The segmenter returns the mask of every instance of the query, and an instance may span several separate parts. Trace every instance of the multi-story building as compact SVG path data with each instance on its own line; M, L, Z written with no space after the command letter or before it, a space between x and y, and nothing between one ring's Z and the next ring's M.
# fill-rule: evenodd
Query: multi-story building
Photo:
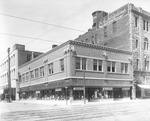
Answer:
M134 76L134 80L137 85L137 97L150 97L150 70L149 66L150 50L150 43L149 45L150 39L150 13L146 11L139 7L136 7L132 4L127 4L122 7L109 14L107 12L101 11L97 11L93 12L93 22L92 29L89 29L87 33L84 34L79 36L76 40L76 41L80 41L88 43L103 45L105 46L132 52L132 58Z
M94 100L109 99L131 98L131 96L134 97L134 93L132 96L132 87L133 75L132 64L130 59L132 55L132 52L112 48L103 46L86 43L79 42L70 40L56 47L49 51L26 63L20 66L18 70L20 76L19 77L20 99L32 98L37 99L63 100L67 99L74 100L82 100L84 96L85 91L85 96L88 101Z
M17 92L18 90L17 91L18 80L17 82L18 78L18 67L34 58L38 56L43 53L35 52L33 52L25 50L25 46L24 45L16 44L13 46L13 50L11 51L9 57L10 55L10 75L11 85L12 99L15 100L19 99L19 97ZM1 60L0 67L0 89L1 99L4 99L5 98L5 94L9 93L8 92L8 61L9 63L8 59L8 55L2 62Z

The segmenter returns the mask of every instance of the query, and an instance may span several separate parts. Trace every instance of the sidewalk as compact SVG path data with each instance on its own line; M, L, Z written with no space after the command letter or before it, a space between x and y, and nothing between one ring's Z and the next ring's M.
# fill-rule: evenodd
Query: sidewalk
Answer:
M75 105L86 105L99 104L108 104L115 103L130 102L134 102L146 100L146 101L150 101L150 99L137 99L133 100L122 100L112 101L114 100L110 101L106 101L106 100L95 102L90 102L86 101L86 104L84 104L84 103L83 99L82 101L74 101L70 103L69 99L68 101L64 100L27 100L13 101L15 103L24 103L28 104L26 103L35 104L47 105L56 106L69 106L73 105L71 106Z

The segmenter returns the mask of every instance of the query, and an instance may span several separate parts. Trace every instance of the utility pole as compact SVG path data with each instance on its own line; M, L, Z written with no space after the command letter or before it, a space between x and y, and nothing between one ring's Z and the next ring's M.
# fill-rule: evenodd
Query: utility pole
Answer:
M85 69L83 67L83 90L84 100L84 104L86 104L85 91Z
M10 72L10 49L9 47L7 51L8 53L8 93L9 97L8 98L8 102L9 102L13 101L11 99L11 85Z

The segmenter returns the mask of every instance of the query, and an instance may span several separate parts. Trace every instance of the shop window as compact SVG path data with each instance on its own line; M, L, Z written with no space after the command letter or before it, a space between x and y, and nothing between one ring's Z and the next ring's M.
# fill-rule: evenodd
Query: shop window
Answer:
M34 74L33 70L31 71L30 72L30 78L33 79L34 79Z
M76 69L80 69L80 58L78 57L75 58Z
M29 80L29 72L27 72L26 75L26 80Z
M49 74L53 74L53 63L49 63L51 64L48 64L48 70Z
M121 63L121 73L128 73L128 64L126 63Z
M61 59L60 61L60 65L61 71L64 71L64 59Z
M115 62L112 62L108 61L107 64L107 71L110 72L115 72L116 71Z
M116 33L117 31L116 21L114 22L113 23L113 33Z
M38 78L39 76L39 69L37 69L39 68L35 69L35 78Z
M40 67L40 77L43 77L44 75L44 66Z

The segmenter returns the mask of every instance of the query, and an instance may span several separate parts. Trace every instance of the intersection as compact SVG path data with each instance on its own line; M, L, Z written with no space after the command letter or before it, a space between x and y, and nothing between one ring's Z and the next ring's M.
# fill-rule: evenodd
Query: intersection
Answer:
M84 104L70 105L67 106L63 105L42 104L23 102L17 102L8 103L0 102L0 121L100 121L98 120L107 121L149 121L150 117L150 100L137 100L135 101L117 101L106 103L100 102Z

